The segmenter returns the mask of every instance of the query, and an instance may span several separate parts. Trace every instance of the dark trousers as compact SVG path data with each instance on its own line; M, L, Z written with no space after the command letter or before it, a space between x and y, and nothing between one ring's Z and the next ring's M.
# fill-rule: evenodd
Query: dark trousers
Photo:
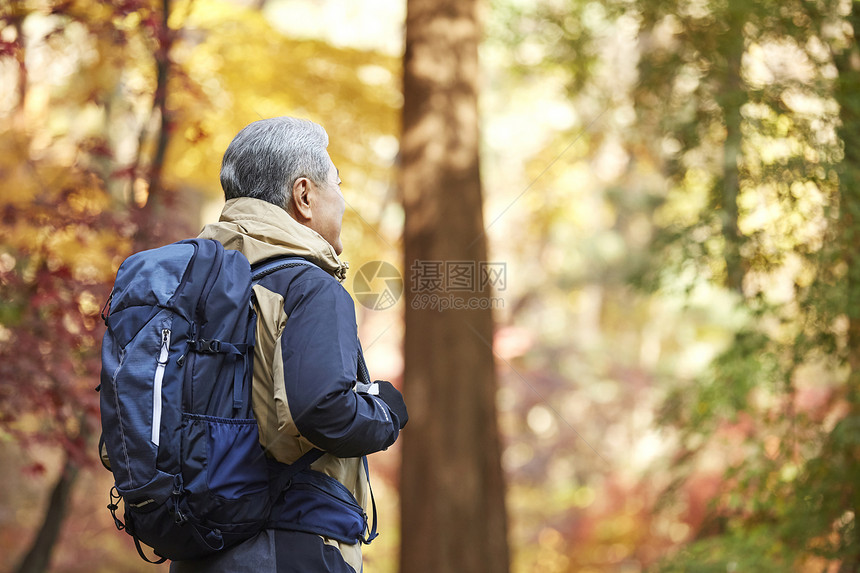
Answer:
M171 562L170 573L357 573L345 563L338 549L324 543L319 536L305 533L279 530L266 530L249 540L224 552L208 558L199 560Z

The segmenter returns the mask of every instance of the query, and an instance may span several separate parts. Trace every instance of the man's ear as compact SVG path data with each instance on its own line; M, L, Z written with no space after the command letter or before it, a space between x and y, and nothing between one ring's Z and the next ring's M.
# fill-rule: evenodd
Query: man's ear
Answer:
M298 221L301 222L312 219L312 212L310 204L309 195L311 188L311 184L310 180L304 177L299 177L293 185L290 200L289 210Z

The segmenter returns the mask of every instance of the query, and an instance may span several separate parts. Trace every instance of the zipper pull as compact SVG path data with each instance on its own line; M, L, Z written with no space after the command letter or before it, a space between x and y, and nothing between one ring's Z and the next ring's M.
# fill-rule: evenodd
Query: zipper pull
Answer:
M168 329L162 329L162 336L160 354L158 360L158 364L163 365L167 363L170 343L170 339L171 331Z

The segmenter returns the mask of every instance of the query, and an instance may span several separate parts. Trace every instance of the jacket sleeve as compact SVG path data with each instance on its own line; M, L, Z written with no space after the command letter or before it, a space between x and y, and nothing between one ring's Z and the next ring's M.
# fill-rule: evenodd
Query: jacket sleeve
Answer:
M329 277L316 276L292 283L285 307L288 316L281 340L285 387L289 409L298 431L317 447L338 457L357 457L385 449L398 438L399 424L386 404L376 396L355 392L359 343L353 301L341 285Z

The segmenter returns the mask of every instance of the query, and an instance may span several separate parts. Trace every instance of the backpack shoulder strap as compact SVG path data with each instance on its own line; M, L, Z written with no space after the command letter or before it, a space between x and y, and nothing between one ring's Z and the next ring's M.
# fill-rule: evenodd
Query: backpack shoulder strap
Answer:
M307 452L292 464L283 464L269 459L270 471L274 476L270 481L270 493L273 499L283 491L294 475L309 468L311 464L324 455L325 451L315 448ZM252 285L255 285L268 275L284 269L299 266L317 266L312 263L299 257L279 257L252 266L251 272L252 276Z
M301 257L282 257L265 261L256 265L252 266L252 279L253 285L257 283L268 275L280 270L297 266L318 266L313 263L302 258Z
M270 469L275 477L270 480L270 494L274 500L287 486L294 475L309 468L311 464L317 460L325 453L321 450L314 448L290 465L282 464L270 459ZM256 284L268 275L283 269L298 266L318 266L313 263L299 257L283 257L263 262L252 267L252 284ZM377 527L377 510L370 480L367 456L362 456L362 464L367 478L372 507L372 524L367 536L361 539L362 543L368 544L378 536ZM372 384L359 340L358 347L358 384L361 389L369 388Z

